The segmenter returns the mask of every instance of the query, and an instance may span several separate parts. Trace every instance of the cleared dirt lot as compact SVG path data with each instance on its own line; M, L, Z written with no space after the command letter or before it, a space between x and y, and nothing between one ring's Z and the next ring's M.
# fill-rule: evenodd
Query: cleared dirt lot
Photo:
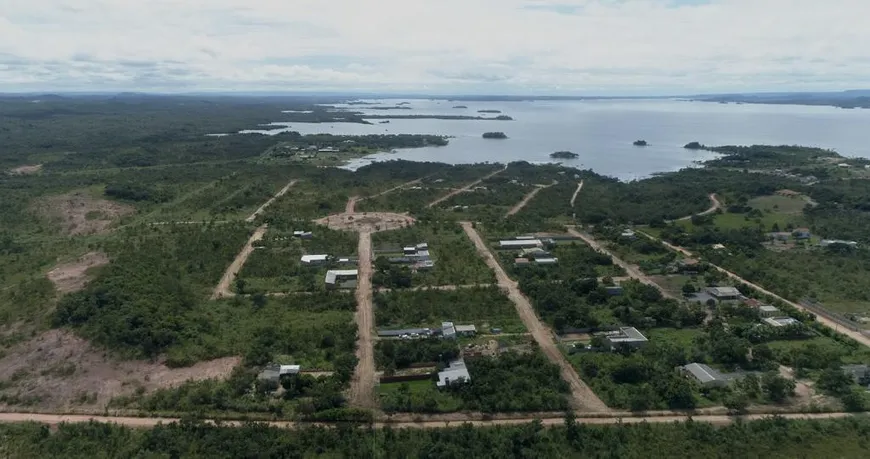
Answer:
M411 225L415 223L415 219L408 215L395 213L373 212L366 213L346 213L329 216L315 221L317 223L331 228L329 229L370 233L403 228Z
M132 207L108 200L96 198L85 192L79 191L45 198L38 201L34 206L37 213L47 218L58 225L63 233L71 235L85 235L105 233L114 222L121 217L135 212Z
M42 170L42 164L38 164L36 165L23 165L9 170L8 173L11 175L28 175L37 173Z
M226 377L241 360L237 356L202 362L187 368L171 369L159 362L137 361L117 361L107 356L105 352L66 330L51 330L29 341L20 344L8 350L0 361L0 409L21 408L62 411L77 409L103 409L113 397L131 394L139 390L152 391L159 388L175 386L187 381Z
M90 279L88 275L87 271L92 268L105 265L109 263L109 258L105 253L99 252L89 252L73 262L61 263L48 272L47 276L52 282L60 293L68 293L77 291L82 289Z

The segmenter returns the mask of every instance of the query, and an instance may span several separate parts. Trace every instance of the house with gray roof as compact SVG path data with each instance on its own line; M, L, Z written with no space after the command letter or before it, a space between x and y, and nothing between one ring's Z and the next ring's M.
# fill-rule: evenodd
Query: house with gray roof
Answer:
M435 385L439 388L471 382L471 378L465 363L464 359L461 358L450 362L449 366L438 373L438 380Z

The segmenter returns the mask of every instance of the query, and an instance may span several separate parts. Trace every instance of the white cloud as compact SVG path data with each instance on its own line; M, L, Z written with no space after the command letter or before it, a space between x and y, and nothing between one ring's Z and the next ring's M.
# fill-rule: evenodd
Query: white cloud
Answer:
M290 0L153 0L146 2L127 0L0 0L0 90L67 89L312 89L413 91L423 87L434 91L619 93L644 92L670 93L737 90L838 89L864 86L870 79L870 29L863 23L870 13L868 0L561 0Z

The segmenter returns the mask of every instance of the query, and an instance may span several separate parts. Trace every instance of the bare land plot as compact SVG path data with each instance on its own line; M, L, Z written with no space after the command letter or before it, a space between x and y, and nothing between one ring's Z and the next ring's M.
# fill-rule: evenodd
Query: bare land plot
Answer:
M109 263L109 258L105 253L99 252L89 252L75 261L59 264L46 274L60 293L68 293L80 290L83 288L89 279L88 271L93 268L105 265Z
M29 175L38 173L42 170L43 164L37 164L35 165L24 165L13 168L7 172L11 175Z
M101 234L107 232L112 224L116 222L122 217L134 212L133 207L116 202L94 197L90 191L76 191L65 194L47 197L39 199L34 205L34 210L39 214L48 219L59 227L62 233L74 236L81 235Z
M159 362L139 361L120 361L107 356L106 351L99 348L65 330L51 330L29 341L20 344L6 351L0 361L0 410L15 407L61 411L79 408L103 409L112 398L140 391L150 392L156 389L176 386L186 381L216 378L225 378L240 361L238 357L228 357L199 363L187 368L172 369Z

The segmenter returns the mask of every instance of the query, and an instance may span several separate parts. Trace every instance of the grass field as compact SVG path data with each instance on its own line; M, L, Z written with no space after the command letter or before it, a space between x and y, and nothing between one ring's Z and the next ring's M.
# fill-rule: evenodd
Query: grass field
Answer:
M801 214L804 208L807 204L803 198L799 197L787 197L776 195L763 196L752 199L747 204L753 208L758 209L764 212L768 212L790 214Z

